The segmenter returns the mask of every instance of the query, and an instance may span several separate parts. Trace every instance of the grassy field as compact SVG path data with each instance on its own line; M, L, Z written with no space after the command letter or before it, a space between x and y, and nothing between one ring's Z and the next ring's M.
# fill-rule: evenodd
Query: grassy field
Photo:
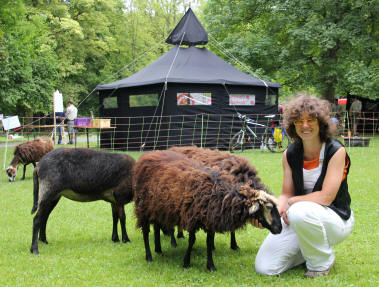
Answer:
M162 237L163 257L153 253L153 262L149 264L145 262L145 254L141 231L135 228L135 218L132 204L127 205L127 231L132 242L125 244L111 242L112 217L110 205L104 202L80 203L62 199L51 215L47 227L47 235L48 245L39 243L40 256L36 256L29 253L32 231L32 168L28 167L26 181L20 181L20 173L14 183L9 183L4 170L0 178L0 286L378 286L379 247L378 242L378 181L379 137L371 140L370 147L361 147L347 148L352 162L349 178L349 189L352 199L352 209L355 213L356 225L349 238L335 247L336 259L336 266L328 277L315 279L302 279L305 271L303 266L274 277L262 276L254 272L254 258L268 231L256 229L250 225L236 233L240 250L234 251L229 248L229 234L217 234L215 238L216 249L213 256L217 271L211 273L206 270L206 250L205 235L202 231L198 232L191 260L191 268L183 269L182 264L187 244L188 234L185 241L179 240L177 249L171 248L168 237ZM282 178L281 155L256 150L243 153L259 171L260 178L277 196L280 192ZM4 148L0 148L0 165L4 163ZM8 166L14 147L9 147L7 157ZM130 153L137 159L140 153ZM153 250L153 239L151 235L151 245Z

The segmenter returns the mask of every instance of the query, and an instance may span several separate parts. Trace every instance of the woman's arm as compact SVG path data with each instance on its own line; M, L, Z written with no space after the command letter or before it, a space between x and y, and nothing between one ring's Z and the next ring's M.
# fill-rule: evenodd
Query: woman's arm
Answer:
M294 184L292 178L292 170L288 163L286 156L286 150L283 154L282 160L283 174L283 179L282 192L280 196L279 197L279 201L278 210L284 221L289 226L289 222L287 218L286 211L288 210L289 206L288 202L289 198L292 198L295 194Z
M326 175L322 186L322 190L313 192L309 194L305 195L292 197L288 200L288 204L292 205L294 203L300 201L311 201L325 206L329 206L334 200L340 187L342 180L345 164L346 152L344 147L341 147L333 156L330 160L327 169Z

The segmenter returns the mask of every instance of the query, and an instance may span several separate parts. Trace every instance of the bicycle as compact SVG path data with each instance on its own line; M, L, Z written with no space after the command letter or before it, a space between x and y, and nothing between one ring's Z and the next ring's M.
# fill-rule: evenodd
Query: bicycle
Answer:
M269 125L264 125L256 122L251 119L245 115L238 113L237 114L242 122L242 126L241 130L234 135L231 139L229 143L229 151L233 153L234 152L242 152L244 149L254 147L254 142L256 141L260 143L260 148L263 150L267 149L272 152L283 152L288 146L290 142L289 138L285 133L283 128L274 122L275 115L269 115L263 116L269 121ZM249 127L249 124L259 127L265 128L262 138L259 138L255 132Z

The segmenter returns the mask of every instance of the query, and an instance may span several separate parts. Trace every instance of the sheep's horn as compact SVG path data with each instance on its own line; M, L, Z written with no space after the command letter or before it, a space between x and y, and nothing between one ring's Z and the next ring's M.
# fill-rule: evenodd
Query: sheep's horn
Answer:
M270 194L269 194L263 190L259 190L259 195L258 199L260 199L264 201L270 200L271 201L276 205L278 205L278 199L274 196Z

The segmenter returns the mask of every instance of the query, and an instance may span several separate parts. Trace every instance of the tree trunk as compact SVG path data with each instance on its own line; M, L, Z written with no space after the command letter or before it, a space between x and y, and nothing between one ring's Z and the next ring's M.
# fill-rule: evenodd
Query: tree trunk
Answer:
M335 88L333 83L326 83L326 87L322 95L322 97L332 103L333 103L335 96Z

